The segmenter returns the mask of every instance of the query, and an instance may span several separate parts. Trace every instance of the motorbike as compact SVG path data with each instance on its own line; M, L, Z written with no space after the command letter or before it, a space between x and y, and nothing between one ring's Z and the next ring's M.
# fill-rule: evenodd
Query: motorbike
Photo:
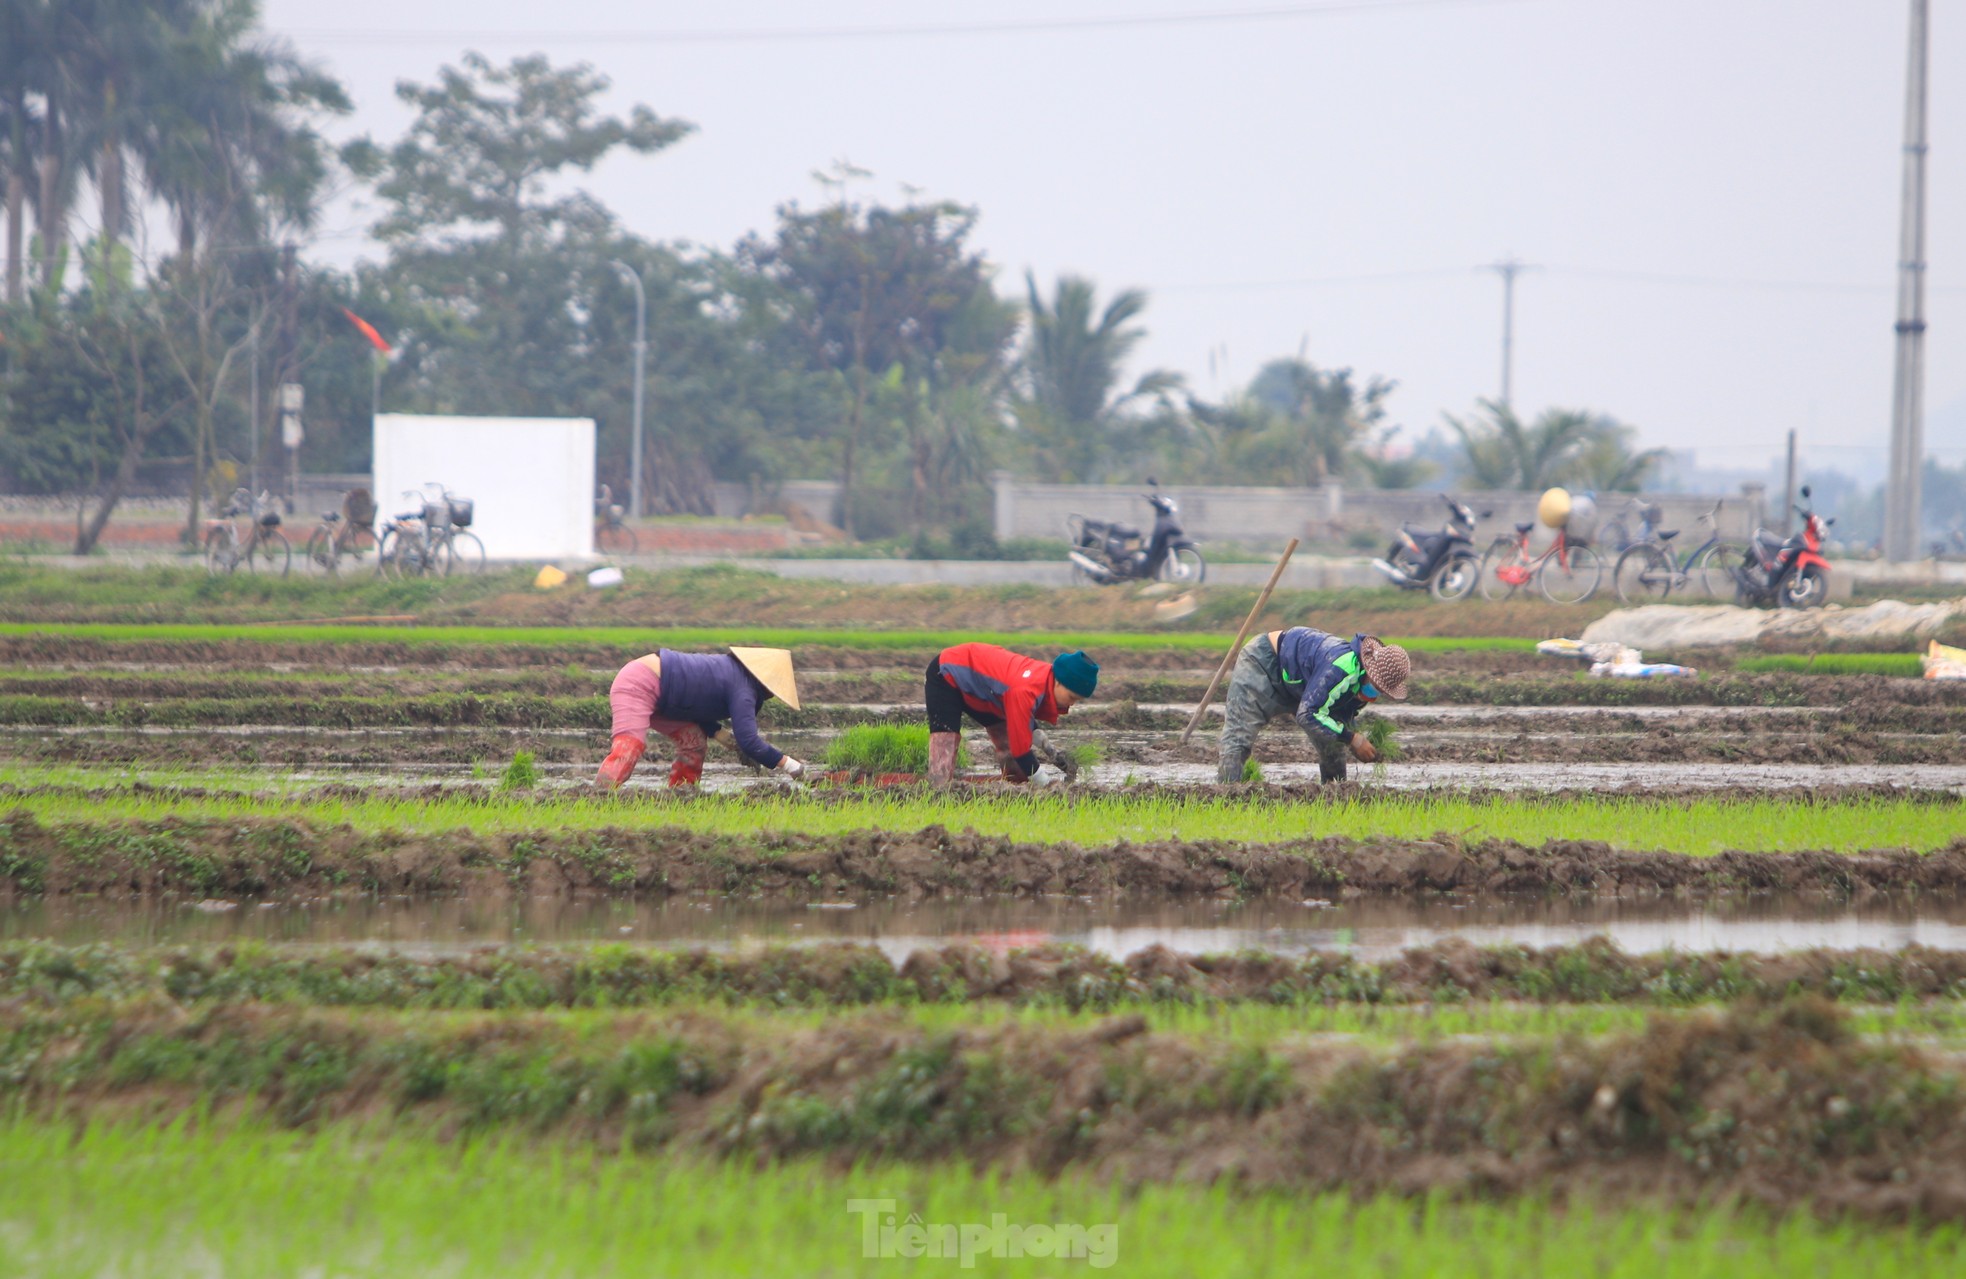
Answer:
M1440 497L1450 511L1447 519L1438 531L1404 524L1384 557L1372 561L1372 567L1401 589L1430 591L1435 598L1448 602L1466 597L1478 583L1480 560L1471 543L1476 518L1471 509L1442 493Z
M1174 499L1159 492L1157 480L1149 476L1147 483L1152 491L1141 495L1156 513L1153 531L1144 537L1140 529L1124 523L1094 520L1073 512L1066 521L1069 544L1068 558L1076 574L1101 586L1127 581L1157 580L1185 586L1200 585L1205 574L1205 562L1196 543L1187 537L1177 520L1178 505Z
M1836 521L1818 515L1807 505L1797 504L1794 509L1803 519L1801 531L1785 539L1765 529L1757 529L1739 565L1732 569L1736 585L1735 600L1738 605L1757 607L1778 605L1785 608L1808 608L1821 606L1827 597L1829 564L1820 551L1828 529ZM1799 493L1806 504L1812 492L1805 484Z

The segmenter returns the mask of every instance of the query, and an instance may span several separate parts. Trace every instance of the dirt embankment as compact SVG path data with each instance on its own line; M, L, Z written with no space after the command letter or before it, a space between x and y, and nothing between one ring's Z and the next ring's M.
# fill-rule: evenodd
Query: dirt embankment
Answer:
M185 1004L255 1001L338 1007L457 1009L629 1008L706 1002L787 1007L997 1003L1101 1011L1156 1004L1400 1005L1502 1000L1549 1004L1618 1002L1680 1007L1699 1002L1767 1001L1804 995L1872 1004L1966 996L1966 953L1912 946L1897 950L1816 950L1775 954L1662 952L1630 955L1602 937L1564 948L1476 947L1457 937L1375 964L1338 951L1289 956L1252 951L1198 956L1156 947L1119 959L1059 943L1016 949L967 943L915 950L898 969L875 945L840 943L750 951L488 947L467 954L432 957L386 951L298 951L262 947L142 951L107 946L0 945L0 996L51 1008L76 999L159 997Z
M1230 1182L1250 1188L1707 1201L1736 1198L1784 1210L1937 1222L1966 1220L1966 1092L1957 1073L1910 1050L1860 1041L1831 1006L1817 1002L1657 1020L1641 1034L1556 1043L1456 1042L1386 1054L1339 1045L1261 1046L1151 1032L1139 1014L1073 1024L927 1030L896 1013L841 1014L810 1030L700 1013L617 1013L576 1026L544 1014L500 1013L430 1025L388 1014L156 1002L0 1009L11 1064L0 1085L8 1103L80 1115L141 1103L146 1114L167 1119L221 1099L279 1123L309 1126L388 1113L396 1127L436 1133L514 1129L623 1148L757 1160L809 1156L845 1166L876 1159L931 1163L959 1155L971 1165L1112 1176L1127 1182Z
M1850 895L1966 890L1966 839L1933 853L1727 852L1710 857L1618 850L1600 842L1557 840L1533 848L1509 840L1465 843L1446 833L1427 841L1357 841L1335 838L1259 846L1221 841L1122 842L1106 847L1027 843L930 826L917 832L727 837L670 829L607 829L573 834L551 831L506 834L370 832L276 819L42 824L18 809L0 823L0 892L257 896L348 892L663 895L695 893L965 896L1097 895L1331 897L1335 895L1436 893L1715 894L1778 891Z

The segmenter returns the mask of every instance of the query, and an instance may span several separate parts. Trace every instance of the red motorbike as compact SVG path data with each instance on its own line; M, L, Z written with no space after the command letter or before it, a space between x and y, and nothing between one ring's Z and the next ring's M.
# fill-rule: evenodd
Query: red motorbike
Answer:
M1835 519L1822 517L1800 503L1794 508L1804 521L1800 532L1786 539L1764 529L1757 529L1741 562L1733 570L1736 604L1753 607L1812 608L1824 604L1828 591L1829 564L1820 551L1826 534ZM1811 489L1805 485L1799 492L1805 503L1810 499Z

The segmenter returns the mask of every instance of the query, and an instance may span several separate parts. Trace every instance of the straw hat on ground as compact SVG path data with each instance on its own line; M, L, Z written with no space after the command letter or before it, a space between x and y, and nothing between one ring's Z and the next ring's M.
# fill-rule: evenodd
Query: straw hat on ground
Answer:
M791 653L786 649L757 647L733 647L728 650L773 696L795 711L801 709L795 678Z

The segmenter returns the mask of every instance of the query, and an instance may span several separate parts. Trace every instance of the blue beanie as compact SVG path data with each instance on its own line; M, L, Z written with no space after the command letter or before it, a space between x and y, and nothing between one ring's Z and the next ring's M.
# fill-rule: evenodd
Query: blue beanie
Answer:
M1081 651L1063 654L1052 662L1052 669L1057 683L1082 697L1094 696L1099 670L1098 664Z

